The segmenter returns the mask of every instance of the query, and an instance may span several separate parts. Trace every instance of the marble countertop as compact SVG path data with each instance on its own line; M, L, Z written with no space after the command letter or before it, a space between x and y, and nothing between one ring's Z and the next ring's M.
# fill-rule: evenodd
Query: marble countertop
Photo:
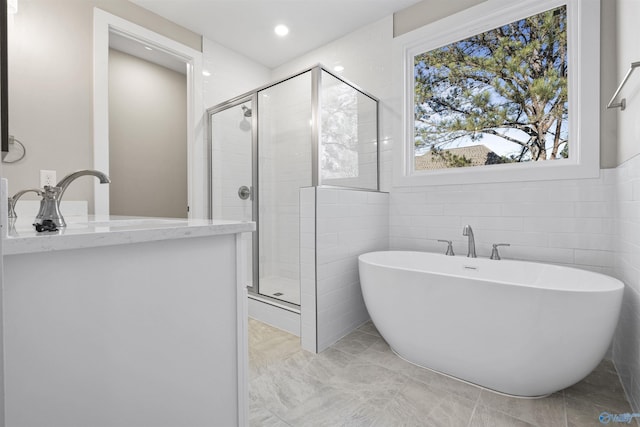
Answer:
M166 240L231 234L254 231L256 223L236 221L138 217L112 216L66 217L67 227L54 232L36 232L31 220L19 219L14 224L10 224L7 236L3 238L3 255L10 255L85 248Z

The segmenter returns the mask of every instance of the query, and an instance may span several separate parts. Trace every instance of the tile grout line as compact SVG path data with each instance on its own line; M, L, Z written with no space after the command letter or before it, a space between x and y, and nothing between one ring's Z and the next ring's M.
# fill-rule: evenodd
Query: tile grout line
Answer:
M471 415L467 424L467 427L470 427L475 415L480 399L480 397L482 393L482 391L481 391L476 399Z
M564 415L565 427L568 427L568 422L567 403L567 397L565 391L566 390L562 390L563 404Z

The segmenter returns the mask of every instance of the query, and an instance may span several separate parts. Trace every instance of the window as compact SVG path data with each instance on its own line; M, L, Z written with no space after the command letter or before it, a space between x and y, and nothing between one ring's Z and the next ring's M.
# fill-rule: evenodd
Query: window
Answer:
M396 137L402 149L396 151L396 184L497 182L519 180L555 179L597 176L599 172L599 118L598 91L592 89L599 87L599 34L592 29L599 28L599 4L597 0L541 1L525 0L515 4L501 0L489 0L477 6L395 39L397 57L404 65L398 80L404 82L404 133Z

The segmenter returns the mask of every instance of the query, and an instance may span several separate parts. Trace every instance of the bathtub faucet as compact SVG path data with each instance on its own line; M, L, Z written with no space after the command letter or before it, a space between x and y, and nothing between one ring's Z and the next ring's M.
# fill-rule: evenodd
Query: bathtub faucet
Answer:
M470 225L465 225L463 231L463 236L467 236L468 238L468 252L467 257L476 258L476 253L474 236L473 231Z
M35 221L38 224L42 224L44 220L51 220L58 227L65 227L66 223L60 211L60 203L64 193L71 182L80 177L88 175L97 177L102 184L110 183L109 177L105 174L99 171L93 170L80 170L66 176L57 183L55 187L49 186L44 186L40 209Z

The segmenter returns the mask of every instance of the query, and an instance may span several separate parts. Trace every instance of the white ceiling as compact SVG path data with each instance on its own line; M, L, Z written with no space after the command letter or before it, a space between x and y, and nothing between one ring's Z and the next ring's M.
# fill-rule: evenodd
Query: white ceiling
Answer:
M270 68L274 68L299 56L368 24L388 16L422 0L130 0L133 2L166 18L250 58ZM290 30L289 35L283 38L276 36L273 30L277 24L287 25Z

